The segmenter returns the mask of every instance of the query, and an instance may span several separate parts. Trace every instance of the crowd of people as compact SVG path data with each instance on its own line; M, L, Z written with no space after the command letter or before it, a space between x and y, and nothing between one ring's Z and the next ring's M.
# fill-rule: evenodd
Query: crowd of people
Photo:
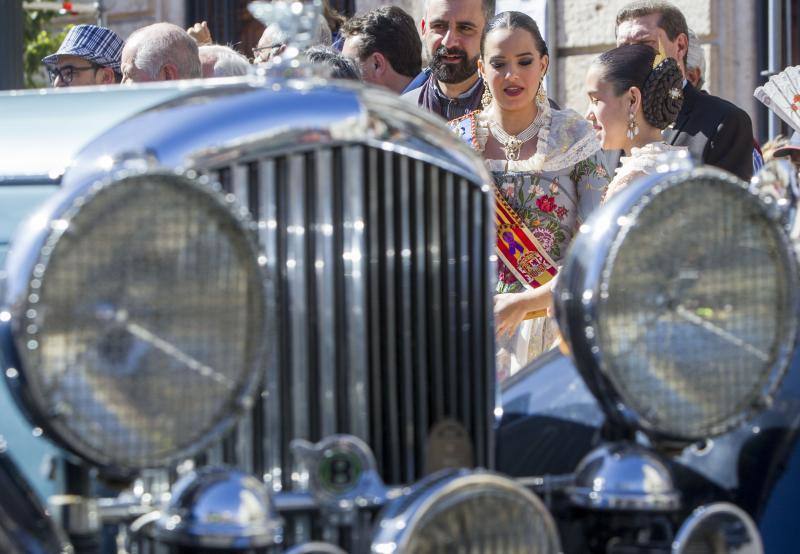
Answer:
M412 17L397 6L383 6L345 21L326 18L306 56L329 67L331 77L355 79L385 88L448 121L453 131L484 158L495 180L495 196L499 221L496 248L499 259L495 305L499 375L509 375L552 344L557 330L546 314L551 303L551 291L570 240L590 212L638 178L654 172L659 154L686 149L699 162L722 168L747 181L762 162L749 115L732 103L702 90L705 64L702 48L680 10L667 1L643 0L630 2L618 12L615 22L616 47L597 56L586 75L587 114L559 108L546 94L543 81L553 59L534 19L518 11L495 14L492 0L428 0L418 28ZM204 22L185 30L169 23L157 23L135 31L125 42L109 29L82 24L71 29L58 52L44 59L55 87L242 75L254 64L268 63L284 53L288 39L277 25L267 26L250 60L229 47L214 44ZM620 152L619 162L609 165L606 153ZM423 69L423 55L430 62Z

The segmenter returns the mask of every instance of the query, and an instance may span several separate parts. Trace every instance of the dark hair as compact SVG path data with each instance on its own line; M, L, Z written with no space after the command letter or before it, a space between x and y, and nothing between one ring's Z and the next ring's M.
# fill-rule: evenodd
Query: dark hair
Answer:
M379 52L385 56L393 69L404 76L415 77L420 73L422 64L421 59L422 44L413 19L410 15L400 8L395 6L383 6L351 19L346 22L342 28L342 35L346 37L361 36L358 51L358 56L362 61L375 52Z
M524 13L515 11L506 11L498 14L491 19L487 24L481 39L481 53L484 49L485 41L486 36L492 31L500 29L511 29L509 30L522 29L527 31L533 36L536 48L540 56L548 55L548 49L536 23L531 17Z
M661 16L658 22L658 27L664 30L670 41L674 41L679 34L685 34L688 38L688 26L685 18L681 11L675 6L669 2L656 0L637 0L626 5L617 13L616 20L616 29L624 21L656 14Z
M334 8L330 4L329 0L323 0L323 15L329 28L330 28L332 35L339 31L346 21L346 17L341 14Z
M634 86L641 91L644 117L649 124L659 129L664 129L675 121L683 103L682 85L683 77L677 62L672 58L666 58L653 68L653 63L658 52L649 46L637 44L620 46L605 52L598 57L594 63L602 68L602 79L612 85L614 93L618 96Z
M330 68L329 78L357 80L361 80L361 75L358 66L350 59L343 56L338 52L328 47L322 46L314 46L309 48L305 51L305 55L310 62L318 64L326 65Z

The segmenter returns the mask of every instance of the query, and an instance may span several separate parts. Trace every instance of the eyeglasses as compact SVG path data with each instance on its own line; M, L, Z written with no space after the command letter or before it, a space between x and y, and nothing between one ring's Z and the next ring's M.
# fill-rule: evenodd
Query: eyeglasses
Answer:
M48 66L47 70L50 78L51 84L55 84L56 78L60 77L61 82L68 86L73 81L76 72L91 70L97 70L100 66L94 64L84 67L78 67L70 65L64 66L60 68L55 66Z
M277 49L281 49L280 48L285 45L281 43L277 43L266 46L253 48L253 58L252 60L254 63L259 62L264 62L268 61L271 57L275 55Z

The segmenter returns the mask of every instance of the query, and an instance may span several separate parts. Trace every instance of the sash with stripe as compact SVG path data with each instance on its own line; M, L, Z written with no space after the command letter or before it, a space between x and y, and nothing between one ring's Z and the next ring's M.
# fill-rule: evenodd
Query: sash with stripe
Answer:
M531 290L539 287L550 281L557 273L557 266L522 220L514 211L495 186L495 218L497 233L495 250L506 267L526 289ZM546 309L528 314L527 318L546 316Z

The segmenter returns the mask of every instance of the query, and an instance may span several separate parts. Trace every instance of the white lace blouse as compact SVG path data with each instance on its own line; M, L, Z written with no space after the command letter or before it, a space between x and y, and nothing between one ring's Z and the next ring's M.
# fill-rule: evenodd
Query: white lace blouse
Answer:
M659 163L659 157L664 154L687 149L687 147L669 145L663 142L654 142L639 148L631 148L631 155L620 159L620 166L616 169L614 177L609 184L604 200L605 201L637 179L646 175L654 174Z

